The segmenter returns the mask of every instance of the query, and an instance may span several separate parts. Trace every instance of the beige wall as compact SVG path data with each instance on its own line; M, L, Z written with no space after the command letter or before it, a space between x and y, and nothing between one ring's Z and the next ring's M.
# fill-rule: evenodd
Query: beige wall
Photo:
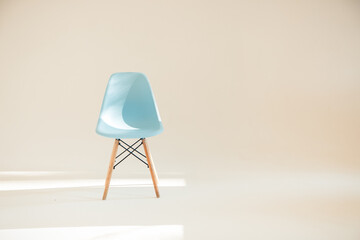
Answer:
M360 2L355 0L321 1L109 1L47 1L43 0L25 1L0 0L0 171L33 170L98 170L104 175L113 140L95 135L95 128L106 84L111 73L125 71L141 71L148 75L156 97L165 128L165 133L149 140L160 173L197 171L202 166L235 172L243 166L307 169L318 169L360 171Z

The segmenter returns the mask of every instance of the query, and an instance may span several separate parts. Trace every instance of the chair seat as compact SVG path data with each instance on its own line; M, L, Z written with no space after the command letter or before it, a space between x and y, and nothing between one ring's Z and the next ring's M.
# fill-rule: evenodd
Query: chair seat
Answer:
M144 74L135 72L124 72L111 75L106 89L102 106L96 130L97 134L107 137L119 139L132 138L145 138L157 135L163 131L163 127L161 121L154 98L148 79Z
M103 121L100 120L97 127L96 132L100 135L107 137L118 139L140 138L145 138L153 136L160 134L163 130L162 124L156 124L152 126L147 126L137 127L131 126L124 124L120 127L117 127L111 126Z

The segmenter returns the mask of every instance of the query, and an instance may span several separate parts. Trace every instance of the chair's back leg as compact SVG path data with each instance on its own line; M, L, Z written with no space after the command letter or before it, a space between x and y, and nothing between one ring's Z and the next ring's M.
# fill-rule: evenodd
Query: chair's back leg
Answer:
M105 187L102 200L106 200L106 199L108 192L110 182L112 174L114 164L119 144L119 140L117 139L115 139L111 156L109 165L106 179L105 183Z
M160 197L158 186L158 179L155 168L154 164L152 160L148 145L147 146L147 142L145 138L142 139L142 140L145 152L146 157L150 172L154 187L157 199L158 198Z

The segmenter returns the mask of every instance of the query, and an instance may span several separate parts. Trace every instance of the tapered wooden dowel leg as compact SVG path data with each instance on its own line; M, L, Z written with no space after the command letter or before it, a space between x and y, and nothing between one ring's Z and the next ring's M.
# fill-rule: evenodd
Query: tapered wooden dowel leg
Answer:
M158 186L158 179L155 168L154 164L152 160L148 145L146 140L145 137L142 141L144 148L146 157L150 172L154 187L157 199L158 198L160 197Z
M108 192L110 182L112 174L114 164L119 144L119 140L115 139L112 152L108 169L105 185L105 189L104 191L102 200L106 200L106 199Z

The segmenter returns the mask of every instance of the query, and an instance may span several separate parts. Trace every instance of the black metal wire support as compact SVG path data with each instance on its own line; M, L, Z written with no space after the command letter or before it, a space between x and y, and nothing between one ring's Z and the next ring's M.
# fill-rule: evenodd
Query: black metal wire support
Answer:
M121 146L125 150L116 156L116 159L126 152L128 152L129 153L118 162L114 165L113 169L115 169L118 164L119 164L132 154L134 156L143 163L149 168L149 167L146 161L145 161L135 154L139 154L140 155L146 159L146 156L137 150L143 143L142 140L144 138L141 138L134 143L130 145L123 141L124 140L119 139L119 146ZM139 145L135 147L134 146L140 141L141 141Z

